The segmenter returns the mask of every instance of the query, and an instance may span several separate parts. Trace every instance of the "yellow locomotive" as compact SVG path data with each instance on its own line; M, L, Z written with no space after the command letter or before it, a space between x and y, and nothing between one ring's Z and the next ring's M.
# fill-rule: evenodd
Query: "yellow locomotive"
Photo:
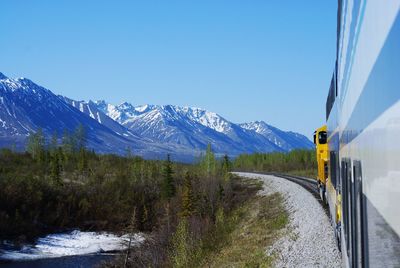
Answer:
M332 221L332 225L336 227L335 234L339 249L340 249L340 241L341 233L340 235L341 217L341 197L340 192L336 190L335 184L332 176L336 176L335 167L334 163L331 163L330 156L333 152L329 152L329 146L327 130L327 126L323 125L314 132L314 143L316 146L316 157L318 168L318 172L317 177L318 187L321 199L328 205Z
M326 181L328 177L328 155L327 132L327 126L325 125L316 130L314 133L314 143L316 146L316 153L318 168L318 177L317 177L320 196L323 201L326 201Z

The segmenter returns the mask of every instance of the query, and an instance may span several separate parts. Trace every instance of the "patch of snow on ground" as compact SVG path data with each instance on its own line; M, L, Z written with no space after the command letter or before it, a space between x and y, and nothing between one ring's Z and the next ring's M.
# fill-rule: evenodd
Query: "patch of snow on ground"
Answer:
M273 176L248 173L234 173L237 175L250 178L259 179L264 182L264 189L260 194L269 195L279 191L285 198L285 207L289 214L289 223L284 236L274 243L272 247L267 250L267 254L276 256L274 267L341 267L341 256L336 245L333 229L325 212L315 197L299 185L284 179Z
M60 234L52 234L37 240L36 245L27 245L18 250L0 250L0 259L7 260L29 260L51 258L78 255L84 255L122 250L127 249L129 240L129 235L118 236L107 233L84 232L74 231L73 232ZM145 239L141 236L136 234L132 238L132 245L136 245L140 243Z

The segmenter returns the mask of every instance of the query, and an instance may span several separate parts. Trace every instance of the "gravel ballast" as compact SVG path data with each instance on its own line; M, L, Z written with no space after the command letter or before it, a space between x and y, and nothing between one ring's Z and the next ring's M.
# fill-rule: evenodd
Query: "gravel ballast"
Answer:
M274 267L341 267L341 257L336 245L334 235L334 231L324 210L314 196L299 185L290 181L274 176L249 173L234 173L239 176L250 178L259 179L264 182L264 190L259 193L263 195L269 195L278 192L284 196L285 200L285 208L289 214L289 223L282 237L271 247L266 249L267 255L275 255L275 260Z

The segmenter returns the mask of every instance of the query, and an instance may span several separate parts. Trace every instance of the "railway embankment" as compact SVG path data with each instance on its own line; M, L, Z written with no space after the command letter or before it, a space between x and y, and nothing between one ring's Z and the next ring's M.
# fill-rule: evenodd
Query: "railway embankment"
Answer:
M237 172L236 175L243 177L262 180L264 186L261 195L268 196L278 193L284 197L284 206L289 216L289 222L283 230L279 239L265 249L267 256L272 256L274 260L273 267L341 267L341 258L335 242L334 233L324 209L314 195L298 184L281 177L270 175Z

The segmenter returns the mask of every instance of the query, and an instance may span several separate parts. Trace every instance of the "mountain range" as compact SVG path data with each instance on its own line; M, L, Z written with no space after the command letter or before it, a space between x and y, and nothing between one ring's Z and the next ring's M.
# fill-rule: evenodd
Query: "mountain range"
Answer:
M100 153L109 153L124 154L129 147L135 154L148 158L156 159L165 158L165 154L170 154L177 161L191 161L203 153L209 142L217 155L227 154L233 157L243 153L264 152L270 152L274 151L283 152L302 148L309 149L314 147L313 143L303 135L297 133L284 131L269 125L262 121L239 124L233 123L213 112L198 108L169 105L147 105L135 106L127 102L117 105L111 104L103 100L97 101L77 101L64 96L56 95L49 90L36 84L30 80L25 78L11 79L0 73L0 147L7 147L14 146L20 150L24 150L29 134L41 128L47 137L56 132L60 137L64 131L71 131L81 124L86 128L88 147Z

